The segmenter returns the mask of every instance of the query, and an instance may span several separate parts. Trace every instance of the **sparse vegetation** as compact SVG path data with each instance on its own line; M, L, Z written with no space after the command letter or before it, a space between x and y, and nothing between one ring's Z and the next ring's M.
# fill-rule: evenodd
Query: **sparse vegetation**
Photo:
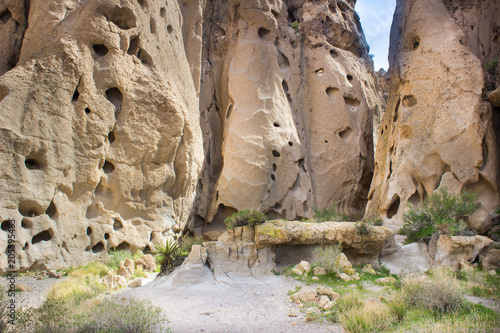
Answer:
M371 232L371 228L373 227L367 223L362 221L358 221L355 225L356 232L361 235L369 235Z
M381 218L377 218L373 217L371 218L367 218L362 220L362 222L364 222L370 225L375 226L382 226L383 224L383 220Z
M187 236L187 235L179 239L178 244L179 242L179 247L181 251L182 255L189 255L190 252L193 245L198 245L202 243L202 237L200 236Z
M407 236L406 243L422 241L428 241L432 235L436 233L452 235L474 235L475 233L467 227L466 218L477 209L475 201L476 195L469 193L462 193L457 195L451 194L444 190L439 192L430 194L426 199L422 201L420 206L414 206L410 205L410 211L403 216L404 224L399 233Z
M298 20L296 20L289 25L294 29L295 33L299 33L299 24Z
M497 59L495 59L489 62L484 65L484 70L491 73L492 74L494 74L495 71L498 66L499 62L499 60Z
M316 222L339 221L347 221L349 220L349 216L340 213L338 208L337 206L333 206L329 208L327 208L321 209L321 210L314 207L312 209L314 213L314 214L313 218L308 222Z
M267 216L263 213L259 211L251 209L253 210L244 210L240 211L225 219L224 223L225 223L228 229L233 229L237 227L246 226L253 226L264 223L267 219Z
M179 247L179 243L172 238L168 238L164 244L158 243L154 245L153 253L156 255L155 258L156 263L160 266L160 274L168 274L173 270L175 262L177 261L182 254L182 251Z
M322 247L318 247L313 251L314 265L325 268L329 272L333 272L337 273L339 271L338 262L335 260L342 251L341 245L336 244L334 245L329 245Z

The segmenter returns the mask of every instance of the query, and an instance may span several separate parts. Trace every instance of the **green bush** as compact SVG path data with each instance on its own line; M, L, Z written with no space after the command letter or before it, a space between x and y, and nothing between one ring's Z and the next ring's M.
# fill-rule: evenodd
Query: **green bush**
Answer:
M317 247L313 252L313 262L315 266L323 267L329 272L338 272L339 268L335 259L339 256L342 251L341 245L336 244L334 245L329 245L322 247Z
M381 218L377 218L373 217L371 218L367 218L362 220L362 222L364 222L370 225L377 226L382 226L383 224L383 220Z
M314 207L312 209L314 213L314 215L312 219L311 218L311 222L316 222L337 221L347 221L349 220L349 216L339 213L337 206L332 206L332 207L319 210Z
M161 266L160 271L160 275L167 274L171 272L174 268L174 264L181 255L181 250L177 241L172 238L168 238L164 244L158 243L154 244L152 253L155 255L155 260L157 264Z
M485 71L490 72L492 74L494 74L495 71L498 66L499 62L499 60L498 59L494 59L486 64L484 66Z
M407 236L406 243L421 241L428 241L432 235L436 233L452 235L472 235L476 234L472 230L468 229L465 219L478 208L475 203L476 198L476 194L466 193L462 193L457 195L451 194L444 190L430 194L426 199L422 201L420 206L414 206L410 205L410 210L403 217L404 224L399 233Z
M254 226L258 224L261 224L267 221L267 216L263 213L259 211L255 210L242 210L225 219L224 223L225 223L228 229L232 229L238 227L250 225L248 226Z
M198 245L202 243L202 237L200 236L188 236L186 235L179 239L179 247L183 255L188 255L191 251L192 246L194 245Z
M355 225L356 232L361 235L368 235L371 233L371 229L372 227L367 223L360 221L362 222L357 221Z
M131 251L127 250L110 250L108 253L108 258L106 262L106 265L116 271L120 270L119 269L123 264L126 259L135 259L134 255Z
M299 23L296 19L295 21L290 24L290 25L295 31L295 33L299 33Z

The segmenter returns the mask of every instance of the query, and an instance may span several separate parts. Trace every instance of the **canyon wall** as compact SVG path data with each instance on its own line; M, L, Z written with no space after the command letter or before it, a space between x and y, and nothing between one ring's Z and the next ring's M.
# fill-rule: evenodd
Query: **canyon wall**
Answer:
M312 207L323 208L338 204L343 212L356 216L363 214L373 169L373 148L372 131L373 113L381 110L381 100L377 90L372 64L357 15L353 9L355 1L281 1L277 0L255 1L208 1L204 16L204 25L200 102L201 124L204 135L205 163L197 200L195 229L203 230L205 223L211 223L207 230L224 228L222 222L225 217L240 209L258 209L272 218L298 219L312 216Z
M196 77L196 66L190 68L188 59L196 59L196 48L201 49L201 40L191 33L186 56L183 34L183 18L177 1L153 0L126 1L122 0L77 1L67 0L34 1L0 0L0 125L0 189L0 219L2 223L0 243L7 247L8 220L15 220L16 249L21 269L58 268L91 260L113 248L148 250L150 244L182 230L191 216L196 187L203 160L202 134L200 129ZM0 267L7 267L6 256L1 256ZM195 14L187 23L196 26Z
M396 227L401 223L403 214L407 209L406 202L416 203L437 189L445 189L451 192L471 191L478 194L481 208L471 217L470 225L482 234L491 228L490 214L500 205L498 193L498 147L493 124L492 105L484 99L483 90L488 81L483 70L483 62L498 54L497 31L495 39L485 30L498 28L491 18L492 13L498 12L498 5L493 1L479 1L490 6L479 11L467 2L460 2L424 0L399 0L397 4L391 33L390 62L390 94L384 116L378 133L379 137L375 155L375 170L367 207L367 216L383 216L388 225ZM459 13L469 13L477 24L466 24L458 18Z

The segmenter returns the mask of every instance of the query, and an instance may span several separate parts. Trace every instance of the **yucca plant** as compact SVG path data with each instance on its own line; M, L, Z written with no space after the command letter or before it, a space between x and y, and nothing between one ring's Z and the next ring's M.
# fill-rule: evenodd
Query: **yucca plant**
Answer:
M166 244L158 243L154 244L152 253L155 255L155 260L158 265L160 265L160 275L169 274L173 269L175 261L180 257L181 253L177 240L172 238L168 238L165 243Z

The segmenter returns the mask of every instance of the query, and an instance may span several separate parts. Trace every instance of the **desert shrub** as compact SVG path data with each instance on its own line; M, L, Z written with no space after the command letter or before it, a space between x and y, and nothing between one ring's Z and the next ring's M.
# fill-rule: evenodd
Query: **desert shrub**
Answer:
M126 259L135 259L134 255L131 251L127 250L110 250L108 253L108 257L106 263L106 265L116 271L120 270L119 269L123 264Z
M261 224L267 221L267 216L263 213L257 210L244 210L240 211L225 219L224 223L225 223L228 229L232 229L237 227L246 226L254 226L258 224Z
M180 250L184 255L188 255L191 251L192 246L194 245L198 245L202 243L202 236L185 236L178 240Z
M320 210L314 207L312 209L314 213L314 214L313 218L309 221L314 222L339 221L347 221L349 220L349 216L340 213L337 206L333 206L329 208L325 208Z
M404 224L399 233L407 236L407 243L418 241L427 240L434 234L438 232L442 234L457 235L472 235L475 233L467 228L467 223L463 220L478 208L475 203L476 195L469 193L462 193L457 195L451 194L444 190L430 194L426 199L422 201L420 206L414 206L410 205L410 210L403 217Z
M299 23L296 19L295 21L290 24L290 25L295 31L295 33L299 33Z
M404 300L403 298L398 295L389 301L387 304L391 312L395 317L398 323L402 322L405 317L407 312L408 312L408 306Z
M324 268L328 271L338 272L339 268L335 259L339 256L342 251L341 245L336 244L334 245L329 245L322 247L317 247L313 252L313 262L315 266L319 266Z
M371 226L368 224L367 223L358 221L357 223L356 221L355 228L356 232L361 235L367 235L371 233Z
M405 303L410 306L418 307L430 310L437 314L455 312L468 307L464 297L465 291L459 281L454 277L453 272L446 268L442 268L431 271L432 277L431 281L419 281L411 280L403 281L402 286L402 296Z
M174 264L178 258L182 255L181 250L177 241L172 238L168 238L164 244L158 243L154 244L152 253L155 254L155 260L157 264L161 266L160 269L160 274L167 274L171 272L174 268Z
M361 308L364 304L364 303L360 296L357 292L348 292L350 293L343 294L337 301L336 306L336 310L341 313L345 313L353 309L357 309Z
M107 275L108 273L109 268L105 265L103 263L97 262L93 262L84 266L76 268L71 268L67 270L67 276L76 278L79 277L87 276L91 275L102 276L100 277Z
M69 307L75 307L85 300L90 299L104 292L106 287L99 281L99 275L86 274L88 275L70 276L65 280L53 286L49 291L47 297L49 301L59 302L65 304Z
M371 302L367 302L363 307L354 307L345 312L341 313L339 316L339 321L350 333L367 332L385 332L395 321L395 317L388 306L381 303Z
M499 62L498 58L493 60L485 64L484 67L485 71L490 72L492 74L494 74L495 71L498 66Z
M368 224L369 225L378 226L382 226L383 224L383 220L380 218L370 217L372 218L367 218L362 220L362 222L364 222Z

